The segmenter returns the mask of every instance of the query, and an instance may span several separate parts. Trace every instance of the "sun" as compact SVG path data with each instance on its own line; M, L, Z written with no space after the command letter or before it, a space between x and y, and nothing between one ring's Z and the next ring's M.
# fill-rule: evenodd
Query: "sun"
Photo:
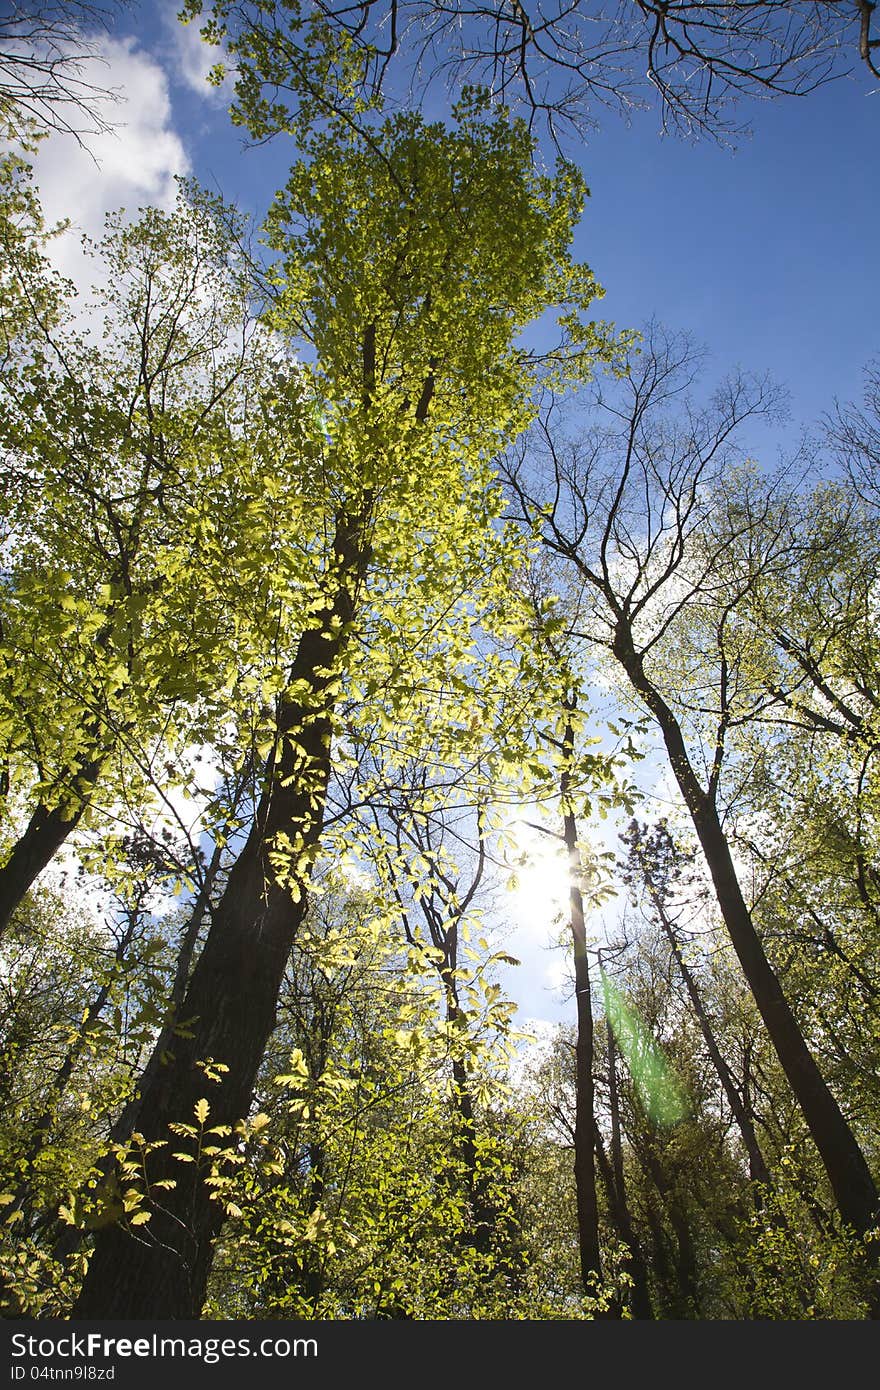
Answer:
M515 845L506 858L511 870L507 885L508 908L518 925L529 929L542 937L555 936L561 921L566 921L569 909L570 879L568 856L563 842L554 835L543 832L527 822L519 821L511 825L508 832Z

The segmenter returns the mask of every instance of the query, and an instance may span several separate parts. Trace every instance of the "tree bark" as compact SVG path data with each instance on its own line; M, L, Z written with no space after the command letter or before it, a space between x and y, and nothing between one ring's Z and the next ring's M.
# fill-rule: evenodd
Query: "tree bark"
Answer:
M645 1266L640 1245L633 1229L624 1189L618 1190L612 1166L605 1149L601 1133L597 1124L595 1132L595 1142L597 1162L604 1186L611 1216L621 1242L627 1247L629 1254L626 1264L632 1281L631 1309L633 1318L637 1320L653 1320L653 1315Z
M258 1069L274 1025L277 1000L292 944L305 912L310 863L319 841L330 769L334 680L355 612L356 594L371 557L363 533L369 508L365 505L356 516L338 516L326 604L300 640L288 683L296 698L281 701L277 724L277 743L248 840L233 866L181 1006L173 1053L159 1065L148 1065L136 1124L146 1144L162 1145L146 1155L151 1221L133 1228L119 1221L101 1229L81 1292L72 1314L73 1318L199 1318L215 1241L224 1219L224 1209L198 1175L196 1164L181 1164L172 1153L186 1144L169 1132L169 1124L193 1124L194 1106L204 1096L211 1104L208 1126L234 1125L248 1114ZM297 841L288 882L281 884L270 860L274 840L282 833ZM228 1069L211 1085L199 1064L209 1061ZM177 1185L170 1189L152 1188L153 1183L170 1179Z
M647 674L625 618L617 623L612 652L658 723L676 781L686 803L708 867L724 922L773 1046L794 1093L826 1171L841 1218L863 1238L877 1223L880 1207L877 1190L862 1151L812 1057L778 979L767 958L744 899L714 799L703 790L691 764L678 720Z
M41 804L35 809L25 830L14 846L0 872L0 936L5 931L15 910L39 875L49 864L82 817L95 786L103 760L95 757L71 778L75 803L72 808L65 808L64 803L51 807Z
M565 706L568 716L562 739L564 762L560 791L563 810L563 834L568 857L570 878L569 907L574 963L576 1009L574 1166L581 1280L585 1292L593 1292L602 1275L594 1144L596 1127L593 1067L594 1031L583 900L580 884L580 865L576 819L571 808L571 774L569 770L574 750L574 731L570 715L574 712L573 697L567 697Z
M616 1047L613 1031L608 1025L607 1029L609 1099L611 1115L611 1161L609 1166L597 1123L596 1132L597 1140L596 1151L608 1193L610 1204L619 1235L630 1251L630 1268L633 1280L632 1310L634 1318L641 1320L651 1320L654 1316L643 1252L634 1228L628 1202L623 1162L617 1070Z
M665 906L653 889L649 889L652 901L662 928L666 936L699 1025L708 1052L740 1133L749 1163L749 1174L751 1181L761 1187L770 1188L772 1184L769 1172L758 1142L750 1111L738 1089L731 1071L720 1051L694 977L686 962Z

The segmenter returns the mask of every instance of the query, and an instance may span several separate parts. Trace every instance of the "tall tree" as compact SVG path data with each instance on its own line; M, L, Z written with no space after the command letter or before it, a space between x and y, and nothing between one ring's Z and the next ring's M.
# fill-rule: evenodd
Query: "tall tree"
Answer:
M543 456L525 454L506 470L512 499L522 518L596 599L588 640L605 649L660 732L671 769L701 847L725 925L767 1030L824 1164L840 1215L863 1238L869 1237L878 1219L878 1192L859 1142L820 1070L765 949L739 880L719 801L730 728L751 698L737 659L735 607L772 562L778 564L779 516L766 488L733 510L749 566L727 584L734 553L730 532L715 527L713 518L723 512L732 486L745 487L744 476L734 472L729 443L744 420L773 407L767 384L739 378L723 387L707 410L688 404L676 419L673 408L695 363L687 344L651 329L640 355L631 357L623 375L623 396L597 388L595 406L608 422L576 441L565 440L546 419L541 426ZM711 694L699 699L709 730L692 719L688 694L670 687L668 660L681 615L712 597L718 583L725 589L713 626L714 658Z
M435 579L469 548L491 548L498 497L488 486L488 457L525 419L530 380L514 341L521 327L548 304L567 305L567 334L580 352L595 350L595 333L577 317L596 291L590 274L569 260L568 243L584 190L570 169L555 182L531 171L532 141L523 125L465 110L452 131L405 115L391 120L365 144L336 132L312 139L309 162L296 166L271 219L272 238L283 253L283 281L272 318L276 327L310 344L315 363L307 372L319 431L311 456L303 460L302 482L325 536L316 553L318 576L276 705L274 736L252 822L230 873L181 1009L191 1029L142 1091L138 1127L148 1145L149 1222L134 1229L120 1222L99 1234L75 1316L198 1316L222 1210L203 1186L190 1191L175 1185L181 1171L167 1145L169 1125L189 1123L207 1088L199 1063L211 1065L211 1117L218 1125L235 1125L246 1116L289 953L304 912L309 876L320 841L341 692L376 621L370 593L389 574L412 575L415 555L433 548Z
M528 822L533 828L557 840L564 847L568 881L568 926L575 1000L573 1124L571 1128L581 1279L585 1295L602 1285L603 1268L597 1177L597 1122L595 1098L595 1028L587 928L588 913L600 903L605 894L583 838L583 824L599 785L598 771L604 770L603 810L625 802L627 791L620 780L620 758L615 754L600 755L588 746L599 741L583 737L588 718L576 647L571 638L573 615L568 604L552 589L553 571L533 560L523 585L529 612L529 640L545 670L544 687L557 701L552 720L540 733L552 777L561 832L544 823ZM551 791L547 784L542 789L545 814Z
M651 830L634 819L621 838L629 853L623 879L636 897L643 888L647 901L648 915L659 923L668 942L705 1042L706 1047L739 1130L748 1159L750 1176L754 1183L767 1188L770 1184L770 1175L758 1141L753 1115L749 1108L747 1087L739 1087L720 1048L694 974L687 961L674 917L673 895L687 871L687 859L676 846L667 824L663 820ZM758 1190L756 1198L760 1204L762 1194Z
M5 851L0 872L0 931L23 896L89 810L99 788L156 788L152 765L158 740L170 756L175 722L188 742L195 719L207 733L212 693L243 660L243 614L228 600L239 579L222 573L220 555L239 549L245 528L242 501L245 466L240 445L245 434L258 432L253 403L270 378L279 392L284 388L265 334L257 330L234 240L217 204L183 189L173 214L149 208L133 225L112 217L105 239L91 249L108 275L91 308L94 333L75 318L84 306L47 266L41 220L21 163L14 161L0 228L9 257L2 280L5 351L0 373L1 439L8 483L0 509L8 572L0 599L0 728Z

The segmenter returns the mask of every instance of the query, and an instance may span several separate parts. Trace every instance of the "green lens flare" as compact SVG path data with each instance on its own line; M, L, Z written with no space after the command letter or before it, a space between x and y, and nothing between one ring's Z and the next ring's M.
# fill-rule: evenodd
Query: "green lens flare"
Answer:
M672 1125L683 1117L687 1108L684 1090L662 1051L637 1013L602 970L601 977L606 1017L649 1117L658 1125Z

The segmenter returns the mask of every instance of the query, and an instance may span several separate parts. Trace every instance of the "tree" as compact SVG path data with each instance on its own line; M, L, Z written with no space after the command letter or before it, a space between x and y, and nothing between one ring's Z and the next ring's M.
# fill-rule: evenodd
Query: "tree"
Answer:
M838 406L826 425L826 439L832 457L841 464L856 490L868 506L875 509L880 501L877 482L880 471L880 360L867 365L864 376L863 405L851 403Z
M258 1085L259 1121L251 1120L251 1156L224 1181L223 1200L234 1206L232 1226L223 1236L209 1291L209 1311L239 1307L249 1316L418 1318L522 1316L519 1288L526 1274L506 1159L506 1130L490 1137L487 1112L471 1092L473 1166L461 1143L459 1099L452 1069L461 1050L447 1028L444 992L424 969L421 949L410 950L388 929L393 913L373 884L354 887L322 864L304 927L294 946L279 1005L280 1026L271 1040ZM491 1229L474 1230L472 1184L493 1214ZM476 1063L482 1040L472 1038L470 1081L488 1079L492 1065Z
M100 48L94 30L109 27L117 10L125 6L129 0L25 0L11 0L0 20L0 116L18 130L24 123L38 129L65 132L82 144L86 136L111 129L102 108L117 96L92 81L92 72L100 63Z
M628 1037L617 1086L622 1141L620 1156L634 1236L644 1256L652 1303L661 1317L786 1318L865 1317L868 1305L864 1246L854 1238L842 1236L826 1201L820 1163L728 943L707 924L704 939L691 945L687 963L699 977L701 994L719 1050L746 1095L772 1181L758 1208L743 1160L745 1152L708 1047L690 1003L680 988L680 972L667 936L659 923L639 922L626 915L623 938L602 954L609 986L613 982L608 1019L613 1024L622 995L650 1047L660 1047L684 1105L675 1107L651 1105L652 1090L663 1073L656 1064L645 1070ZM603 1039L616 1052L615 1030L599 1026L600 1113L604 1132L613 1131L612 1070L605 1076Z
M112 217L105 240L93 250L110 276L91 308L104 339L77 326L72 287L58 282L46 263L41 219L22 163L11 160L4 240L9 256L3 281L6 338L0 385L0 442L5 452L8 484L0 513L6 550L6 577L0 597L0 730L6 851L0 873L0 931L23 896L103 793L105 817L121 786L131 800L158 795L154 767L157 743L165 742L167 764L174 748L208 736L214 691L245 661L243 613L232 616L239 577L226 574L227 561L272 509L246 513L243 438L259 433L254 404L271 377L275 391L292 393L254 320L235 242L217 204L183 188L174 214L148 209L131 225Z
M68 1263L61 1209L76 1210L78 1195L86 1195L93 1166L101 1158L110 1116L130 1093L144 1048L152 1039L166 989L175 935L175 914L171 911L160 925L150 911L164 868L147 845L127 846L128 882L104 886L103 918L98 918L88 903L79 906L69 881L59 893L36 890L23 901L5 938L0 956L3 985L0 1031L4 1083L0 1104L0 1180L2 1219L0 1230L0 1299L7 1315L38 1316L64 1315L82 1271L78 1259Z
M741 646L748 651L754 695L751 717L731 729L732 772L741 784L731 831L756 880L755 914L773 961L816 1048L826 1076L850 1098L851 1113L870 1155L877 1097L874 1061L878 1031L878 915L876 629L874 590L878 551L877 515L858 475L835 476L829 467L827 480L806 488L778 522L781 565L768 569L752 584L737 613ZM746 568L746 558L733 551L735 570Z
M582 820L590 815L597 792L602 814L627 802L629 790L621 781L622 758L618 751L603 754L590 747L601 740L587 736L589 716L575 645L569 640L572 620L570 594L564 600L552 590L553 572L534 558L521 580L526 612L524 640L533 648L536 662L542 672L540 688L548 705L547 717L535 731L536 750L543 754L544 775L535 786L543 815L541 822L527 821L531 828L556 840L564 848L568 880L568 940L570 944L576 1018L574 1034L574 1104L571 1130L581 1281L585 1296L602 1286L603 1268L596 1162L596 1131L594 1056L594 1022L587 928L588 912L602 902L607 891L582 835ZM552 806L559 830L546 823L549 802Z
M491 1240L496 1218L479 1170L473 1071L474 1054L478 1045L474 1034L479 995L477 972L466 963L468 927L486 867L484 810L477 806L472 832L476 837L472 867L466 878L457 861L462 855L450 850L449 840L461 841L467 857L468 808L456 815L450 804L426 814L417 809L436 798L426 795L429 780L422 764L413 769L410 795L405 791L384 807L381 818L375 805L378 871L394 898L406 944L437 978L442 995L452 1074L452 1099L457 1121L454 1142L459 1155L473 1217L475 1245L485 1248ZM488 1017L503 1027L506 1001L492 1004ZM388 844L383 844L383 819L387 824ZM493 996L499 993L497 986L489 985Z
M623 1264L632 1281L631 1306L635 1319L649 1320L654 1316L642 1243L635 1229L632 1217L629 1188L624 1166L617 1050L613 1030L606 1022L605 1033L607 1064L608 1117L610 1132L610 1154L606 1152L602 1131L597 1119L595 1135L596 1156L606 1194L607 1203L612 1222L627 1254ZM599 972L603 972L602 951L597 951Z
M574 1042L575 1072L574 1120L572 1134L581 1282L585 1293L591 1293L601 1282L603 1273L596 1171L596 1129L594 1063L594 1027L585 902L585 853L580 839L578 813L580 781L577 752L577 733L582 717L578 684L546 629L541 637L557 667L557 674L568 676L561 702L558 736L554 741L559 762L559 806L562 822L561 840L565 847L569 879L569 902L568 923L571 941L576 1019Z
M208 16L202 32L214 43L224 43L236 78L233 117L258 139L334 111L360 120L364 102L378 104L386 88L420 98L441 75L449 82L484 84L502 103L522 103L532 120L544 119L554 135L568 125L588 129L604 107L627 114L656 102L663 130L719 136L738 127L733 115L739 98L805 94L845 70L844 53L857 53L876 77L875 7L864 0L815 4L810 0L758 0L754 3L637 0L633 3L552 5L530 14L529 7L488 2L468 7L425 0L364 0L354 5L249 4L236 0L188 0L183 13L188 20Z
M668 942L702 1033L707 1049L740 1132L748 1158L752 1183L770 1186L770 1176L757 1137L753 1115L749 1107L747 1086L738 1087L731 1070L722 1054L693 972L688 964L674 917L673 894L687 873L687 859L676 846L666 823L662 821L652 829L633 820L621 838L629 853L623 879L636 896L642 888L647 898L647 913L659 923ZM762 1199L759 1190L755 1196L759 1204Z
M207 1097L201 1063L211 1068L210 1107L215 1124L234 1126L246 1117L292 942L303 917L311 868L319 847L341 690L370 656L357 646L371 631L371 583L381 590L385 575L413 575L414 555L433 547L435 583L472 547L491 547L498 497L488 486L487 459L524 418L530 382L513 343L521 326L549 303L568 305L567 331L578 350L595 351L596 335L576 317L596 290L587 269L570 265L567 245L583 191L570 169L556 182L531 172L531 142L523 125L464 111L451 132L407 115L390 120L369 143L316 135L309 163L296 166L271 218L272 239L284 254L283 278L272 323L310 344L316 358L309 374L318 433L300 467L319 535L317 582L277 700L275 729L252 822L230 872L181 1009L192 1030L141 1093L138 1129L149 1147L147 1168L152 1200L144 1230L117 1224L99 1234L75 1316L198 1316L222 1211L205 1187L185 1196L174 1185L181 1172L167 1146L168 1125L186 1124Z
M661 734L670 767L700 843L724 922L770 1037L821 1156L842 1218L865 1240L878 1222L878 1194L862 1149L807 1046L790 1003L768 959L738 878L718 800L730 729L750 700L749 685L741 679L735 617L736 605L771 563L779 563L772 490L745 491L747 474L737 476L724 452L741 421L773 407L767 384L739 378L721 388L708 411L687 404L677 420L669 411L695 366L687 344L650 330L640 354L631 356L622 376L625 397L606 397L600 385L593 401L613 424L575 442L564 441L546 418L541 426L545 484L536 455L524 454L506 469L512 501L522 518L597 600L587 640L608 652ZM712 601L718 584L723 597L714 610L712 685L700 703L701 719L690 724L690 696L671 686L663 663L691 608ZM728 583L734 550L729 531L714 522L723 515L737 518L735 531L751 561L747 572L734 567L734 583ZM726 510L733 479L747 500Z

